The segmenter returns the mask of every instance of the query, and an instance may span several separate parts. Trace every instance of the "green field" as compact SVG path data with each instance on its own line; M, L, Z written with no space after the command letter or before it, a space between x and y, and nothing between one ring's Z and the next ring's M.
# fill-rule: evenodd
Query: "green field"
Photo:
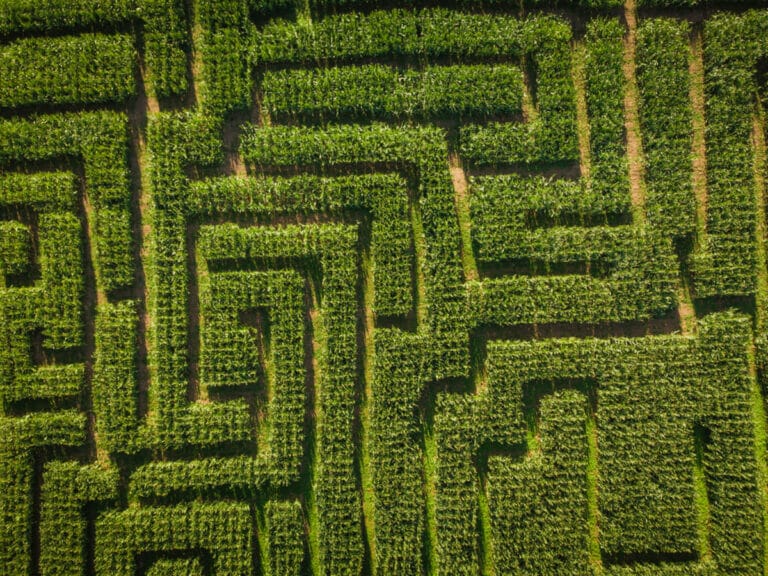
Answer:
M768 153L768 0L389 0L0 0L0 576L768 576Z

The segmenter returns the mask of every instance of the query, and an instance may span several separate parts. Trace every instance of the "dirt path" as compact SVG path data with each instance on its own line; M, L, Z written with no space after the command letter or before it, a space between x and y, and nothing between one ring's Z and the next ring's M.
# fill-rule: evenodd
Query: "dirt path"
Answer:
M156 96L147 94L145 86L145 73L142 68L138 88L138 96L134 105L129 112L130 134L129 153L129 164L131 176L131 206L133 222L134 251L133 256L135 269L133 286L131 297L137 304L138 323L137 332L137 358L138 414L140 418L145 418L149 410L148 401L150 381L149 352L150 348L149 335L151 320L149 309L149 290L146 277L145 263L149 261L150 255L149 243L151 239L151 188L146 138L148 118L160 112L160 104Z
M691 58L689 67L690 79L690 98L692 107L693 131L692 147L693 167L693 188L696 200L697 222L697 235L700 242L706 232L707 206L707 170L705 132L705 105L702 39L701 28L696 28L694 32L691 48Z
M642 144L639 126L638 99L638 92L636 74L636 37L637 29L636 6L635 0L628 0L625 4L625 17L628 28L628 32L625 39L623 68L626 86L624 99L625 111L625 124L629 170L631 202L635 210L636 220L644 221L644 215L645 193L643 179L644 173Z
M706 205L707 201L706 180L705 119L705 102L701 28L694 26L690 47L689 70L690 83L689 94L692 110L692 184L696 206L696 232L695 243L700 244L706 232ZM687 335L696 333L696 315L693 303L693 290L688 261L681 261L681 280L678 292L678 314L682 334ZM688 254L682 254L681 258L688 258Z
M587 110L586 89L585 49L582 41L576 41L573 46L572 75L576 96L576 107L577 125L580 156L580 176L586 180L590 178L591 157L590 142L590 130Z
M765 316L768 309L768 275L766 249L766 236L768 228L766 224L766 179L768 159L766 150L765 121L765 114L762 106L758 103L758 113L754 116L752 138L754 150L754 158L753 169L754 173L757 214L756 225L757 266L756 327L758 332L764 331L766 320Z
M455 193L455 203L461 237L461 254L466 280L470 281L480 279L472 248L469 194L467 177L457 154L453 153L449 157L449 166Z
M247 177L247 171L246 165L239 153L241 126L250 120L250 114L236 117L234 120L226 123L223 130L223 145L225 156L225 164L224 169L227 174L242 177Z

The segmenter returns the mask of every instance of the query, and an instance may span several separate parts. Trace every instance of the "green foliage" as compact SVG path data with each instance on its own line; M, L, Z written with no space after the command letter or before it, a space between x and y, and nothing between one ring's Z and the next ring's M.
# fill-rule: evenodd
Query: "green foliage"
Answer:
M299 576L304 558L303 527L302 509L299 502L268 502L265 507L265 522L269 540L268 549L268 559L264 564L269 567L264 572L270 576Z
M197 248L211 260L224 255L235 260L273 261L277 259L311 259L317 261L322 279L322 299L318 312L321 319L315 329L325 348L317 354L318 373L316 381L317 423L315 452L317 457L315 485L321 544L319 560L333 572L357 573L362 549L358 496L355 489L352 426L356 364L356 315L355 294L356 260L353 254L357 240L357 227L346 225L325 225L287 226L278 228L250 227L244 228L231 224L201 229ZM281 355L269 361L275 371L270 414L273 419L270 441L270 473L272 485L280 485L294 479L300 460L301 438L295 425L300 423L303 404L303 373L290 358L300 357L301 331L295 323L301 324L301 282L291 277L290 290L268 277L270 289L276 283L285 311L270 306L272 350ZM242 299L243 282L229 293L223 297L223 302L233 302L236 294L241 307L264 306L259 297Z
M135 0L47 0L42 2L34 0L6 0L0 8L0 33L6 34L19 31L45 31L63 28L70 28L91 26L106 22L118 22L128 19L135 9Z
M707 21L704 31L704 49L707 161L707 213L704 236L698 239L698 245L692 260L695 293L698 297L750 295L756 291L756 232L755 177L753 168L752 123L756 87L754 69L758 59L766 55L763 39L768 33L768 15L764 12L752 11L742 15L720 14Z
M247 107L250 102L250 71L247 60L241 56L243 43L242 33L238 29L232 28L225 28L206 36L201 53L204 67L201 85L201 94L204 106L213 113L224 113L234 109L241 109Z
M763 540L753 536L761 531L758 474L754 458L754 435L749 415L750 382L747 349L751 337L748 317L720 313L702 321L698 338L665 337L491 342L487 347L487 386L474 395L438 394L433 430L437 448L436 497L440 572L476 574L477 542L477 494L482 478L491 502L492 553L498 571L506 573L524 569L543 572L570 565L569 573L587 572L586 542L588 538L586 456L591 449L586 434L594 428L599 452L598 496L600 519L600 544L604 564L626 564L625 558L651 558L668 555L696 556L697 533L693 478L695 431L698 426L709 431L703 465L712 497L710 526L713 560L720 570L750 573L762 568ZM490 448L486 478L482 455ZM722 537L738 523L730 539ZM739 478L725 477L737 469ZM733 482L726 491L722 482Z
M241 152L245 160L259 169L272 165L283 166L308 165L325 171L337 164L351 172L350 165L358 165L369 171L371 166L385 162L398 166L403 170L415 171L418 179L418 205L425 238L426 261L423 269L425 288L427 294L425 327L433 337L430 363L437 377L462 374L467 361L466 334L461 327L465 313L459 253L455 239L458 233L454 209L454 190L444 163L447 153L443 132L435 127L394 128L376 123L370 125L333 125L320 129L303 129L281 126L249 131L242 139Z
M97 258L94 263L99 282L105 291L109 292L130 285L133 279L132 243L130 207L131 198L127 154L128 144L127 117L113 112L91 112L87 113L46 115L31 119L7 119L0 122L0 162L47 162L63 157L75 157L83 166L85 189L96 215L91 230L94 237ZM75 178L72 174L55 173L48 175L9 175L7 192L3 192L4 202L31 206L36 209L77 210L80 204L76 196ZM75 243L65 247L65 254L80 245L80 234L74 231L75 216L70 214L70 238L78 237ZM56 242L67 242L63 237Z
M6 275L20 274L24 272L28 269L31 249L31 241L29 228L21 222L13 221L4 221L0 223L0 273Z
M201 324L200 378L202 389L212 392L220 388L248 387L258 382L270 398L266 407L266 429L259 431L259 461L254 465L267 471L269 481L276 486L286 486L299 480L304 449L303 415L306 390L303 342L304 316L304 278L292 271L270 272L228 272L210 275L201 269L201 276L209 278L200 286ZM243 259L247 251L239 252L235 246L242 243L236 230L223 227L201 229L197 252L201 260L215 259L218 253L234 259ZM254 334L254 327L242 325L238 314L260 309L266 313L259 334ZM260 377L258 337L264 344L266 372ZM226 249L216 248L225 243Z
M571 30L565 23L552 17L540 17L526 21L526 27L521 29L521 44L529 55L536 79L536 107L535 118L529 118L527 123L492 122L485 125L468 125L460 131L460 145L461 153L471 165L492 165L552 163L574 161L578 156L575 97L571 73L570 52Z
M366 58L386 54L420 57L497 57L512 58L531 53L537 79L538 119L530 124L495 123L462 127L460 133L462 152L471 163L482 164L571 160L576 156L575 106L569 63L570 30L563 21L550 17L533 17L523 21L505 16L464 14L440 9L416 11L404 11L343 14L325 18L311 28L277 19L255 35L254 60L260 63L305 62L325 63L330 59ZM516 67L508 65L428 67L421 73L410 70L400 72L375 66L321 69L317 71L289 70L266 71L263 84L267 109L279 118L290 112L293 117L329 120L340 117L370 116L384 118L416 116L514 116L521 111L522 79ZM457 87L446 92L445 85Z
M202 31L199 44L202 63L200 93L203 109L216 115L225 114L234 110L247 108L251 100L251 68L248 59L243 56L247 47L246 23L247 5L246 0L200 0L198 7L198 21Z
M243 26L246 22L248 14L248 2L245 0L200 0L197 4L197 17L200 24L206 32L216 32L222 29L231 28L237 28Z
M753 337L753 319L725 309L727 296L754 295L759 277L757 147L751 139L764 75L766 12L755 10L704 18L707 171L707 223L697 222L691 180L692 109L689 100L689 25L640 13L636 60L640 138L645 159L644 215L631 203L625 111L633 41L612 0L534 1L525 17L507 0L460 0L447 7L384 7L366 0L193 0L6 1L0 3L0 108L0 290L0 574L243 575L299 576L539 574L672 575L758 574L765 571L765 412L758 383L768 366L764 336ZM698 319L676 324L681 266L673 248L694 232L693 277ZM141 115L105 111L28 115L30 107L141 106L134 68L140 61L148 95L162 99L144 128ZM167 112L188 89L190 70L196 81L194 110ZM253 124L243 120L254 99Z
M543 385L538 398L538 450L527 447L528 454L514 458L504 455L488 455L486 484L493 528L492 547L495 564L500 570L545 573L560 571L571 574L588 573L587 541L588 537L587 492L588 440L585 434L585 407L588 403L585 393L588 389L569 388ZM520 437L520 451L524 453L526 440Z
M690 85L688 66L690 51L688 45L689 25L675 21L663 19L650 19L643 22L638 31L637 60L638 87L640 99L638 103L645 161L646 189L646 209L650 224L670 237L680 237L692 233L695 228L695 203L691 177L692 111L689 99Z
M183 3L179 0L139 0L140 4L138 12L144 21L144 57L150 90L159 98L183 94L188 89L187 70L187 52L188 48L187 33L187 20Z
M459 118L517 114L521 112L522 90L522 74L517 66L498 65L490 66L450 66L428 67L421 71L407 69L400 71L394 68L378 65L359 67L335 67L327 69L266 71L263 79L264 103L271 116L277 119L333 120L364 117L385 118L428 117L455 117Z
M101 515L96 526L95 566L97 574L110 574L116 576L127 576L136 573L136 554L145 551L165 552L202 550L211 556L215 575L240 576L252 571L251 537L253 529L249 507L239 503L194 504L155 508L130 508L122 512L112 511Z
M310 5L313 10L320 12L332 12L343 9L364 9L378 3L373 0L312 0ZM621 0L565 0L550 2L543 0L533 0L532 5L542 5L574 5L586 8L609 8L622 6ZM459 0L455 3L462 9L497 8L503 7L512 10L517 9L519 5L514 0Z
M420 401L421 389L416 383L422 381L424 338L392 329L376 329L374 347L376 353L372 386L370 451L375 508L375 544L377 552L376 574L385 575L400 571L418 574L424 571L423 557L425 522L425 500L422 484L423 455L419 445L412 440L421 433L420 425L410 409Z
M342 215L356 210L370 213L371 257L376 286L373 308L377 315L388 317L408 314L413 306L411 271L413 255L413 243L409 212L407 183L396 174L369 174L333 178L305 175L289 178L216 178L193 183L187 201L192 213L211 216L220 213L254 216L266 221L284 215L303 214L307 216L323 213Z
M354 12L341 14L321 19L310 27L298 22L280 19L272 19L261 29L253 31L252 46L252 59L257 63L275 64L285 62L315 63L327 60L368 56L411 55L418 51L417 26L417 17L415 12L403 10L386 11L374 11L368 14Z
M589 22L585 38L586 52L586 100L590 134L591 186L593 195L615 195L626 202L629 192L629 177L626 154L624 122L624 79L622 67L623 59L623 41L624 30L617 19L596 18Z
M629 226L607 226L607 218L617 207L612 199L587 195L576 182L506 176L476 178L472 183L471 211L473 226L473 241L478 261L482 265L489 266L509 264L523 272L469 284L469 299L477 323L502 325L541 322L565 322L588 323L631 320L663 315L675 302L676 277L674 257L670 244L653 231ZM573 275L577 270L587 275Z
M33 38L17 40L0 48L0 75L3 79L0 89L0 107L11 107L47 104L88 103L122 101L135 94L134 69L136 59L132 38L125 35L84 34L76 36L57 38Z
M623 6L623 3L619 0L565 0L561 2L555 0L554 5L575 5L581 8L588 9L600 9L617 8ZM550 4L542 0L533 0L533 4L544 5Z
M24 574L31 564L32 551L28 531L33 515L33 486L36 481L33 451L44 447L81 446L85 439L85 416L74 410L62 410L55 412L38 412L19 417L0 417L0 520L0 565L7 574Z
M174 560L168 559L162 559L155 562L147 572L147 576L204 576L205 572L202 564L196 559L178 559Z
M84 365L80 363L40 366L34 365L30 358L31 332L37 330L41 333L43 349L68 349L82 345L84 334L82 305L85 291L81 223L72 212L76 191L73 174L55 173L36 175L9 173L0 177L0 205L7 210L12 207L26 206L38 212L32 227L16 220L3 221L2 227L4 274L21 274L36 281L32 286L7 282L0 292L3 314L3 337L7 344L0 356L0 373L4 378L0 394L5 404L22 400L52 399L78 396L84 379Z
M150 501L157 500L162 501L174 497L193 495L199 497L214 495L222 495L253 496L255 491L264 486L268 480L266 471L263 467L267 460L243 456L227 458L201 458L189 461L180 461L152 462L138 467L131 476L129 500Z
M137 319L136 308L133 302L129 301L118 304L105 304L98 308L96 323L96 346L93 379L93 399L99 437L105 448L111 452L130 452L136 448L136 430L138 425L137 400L138 395L136 365L138 340L137 335Z
M415 56L467 58L472 57L514 57L544 44L553 34L567 40L571 34L559 19L537 16L523 20L501 14L478 14L438 8L428 8L419 10L375 10L368 13L353 12L330 15L317 21L310 27L304 23L278 19L271 20L262 28L254 31L253 46L253 58L255 62L269 64L295 62L319 64L335 60L383 56L392 57Z
M77 576L85 570L85 562L82 552L87 544L87 523L82 513L86 503L113 502L118 498L118 474L116 470L106 470L95 464L82 466L75 462L65 462L56 461L46 464L43 474L40 519L40 540L41 544L40 573L46 576Z
M0 59L5 77L16 77L9 85L14 89L0 99L4 106L120 101L135 94L134 73L136 58L132 38L124 35L109 36L86 33L78 36L21 40L5 46ZM134 25L143 25L143 56L149 91L159 97L175 96L187 91L187 22L182 0L47 0L40 2L25 0L9 0L0 5L0 34L13 36L22 33L92 32L100 27L122 29Z
M50 348L66 348L81 345L83 337L82 310L82 303L84 292L84 272L82 264L82 248L80 240L80 222L72 214L49 214L41 216L39 224L41 283L45 295L40 302L44 336Z
M640 0L638 3L639 6L657 7L664 8L694 7L701 6L708 7L714 4L713 0ZM725 5L730 4L736 7L740 4L745 4L744 0L726 0Z
M4 172L0 178L0 201L4 205L27 205L40 212L49 211L71 211L76 209L77 203L77 178L72 172L44 172L31 174L14 172Z

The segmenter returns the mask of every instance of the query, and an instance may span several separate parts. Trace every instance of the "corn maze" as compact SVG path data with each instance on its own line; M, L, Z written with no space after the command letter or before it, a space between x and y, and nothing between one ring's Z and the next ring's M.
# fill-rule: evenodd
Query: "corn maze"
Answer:
M0 576L517 576L768 575L768 225L768 4L763 0L459 0L382 3L364 0L0 0Z

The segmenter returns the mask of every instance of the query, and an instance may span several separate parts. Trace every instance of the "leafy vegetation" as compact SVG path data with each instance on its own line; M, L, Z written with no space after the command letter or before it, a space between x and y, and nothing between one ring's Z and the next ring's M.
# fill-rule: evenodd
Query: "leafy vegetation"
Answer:
M0 575L191 575L339 576L555 574L604 576L762 574L766 571L766 423L765 247L767 10L690 8L699 2L592 0L512 2L476 0L409 4L351 0L40 0L5 0L0 9ZM676 6L674 20L647 9Z

